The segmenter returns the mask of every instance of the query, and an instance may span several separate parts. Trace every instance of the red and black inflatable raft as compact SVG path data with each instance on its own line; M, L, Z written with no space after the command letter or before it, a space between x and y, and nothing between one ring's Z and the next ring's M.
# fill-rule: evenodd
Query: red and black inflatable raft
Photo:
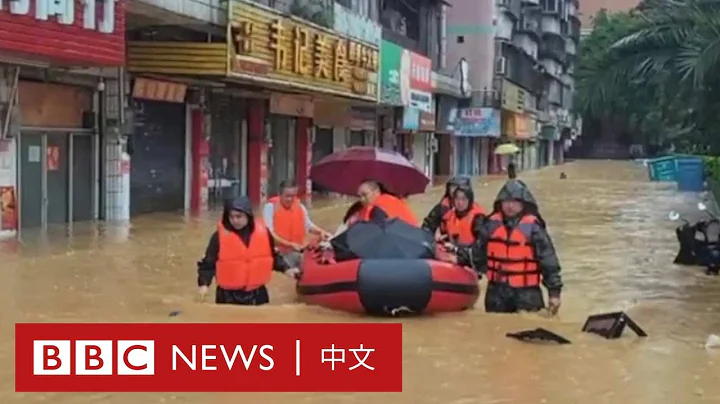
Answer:
M476 273L467 268L436 260L416 259L359 259L335 262L331 251L305 251L303 258L303 273L297 284L297 292L303 302L353 313L390 316L461 311L473 307L479 296L479 289Z

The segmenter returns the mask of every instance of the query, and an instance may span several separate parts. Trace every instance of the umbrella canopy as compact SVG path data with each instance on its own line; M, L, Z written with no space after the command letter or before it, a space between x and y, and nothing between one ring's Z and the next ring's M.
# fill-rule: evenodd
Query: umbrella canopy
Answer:
M400 196L423 193L431 180L410 161L399 153L371 147L352 147L346 150L328 155L315 164L310 170L310 178L330 191L348 195L355 195L359 186L363 181L371 179L383 184L388 191Z
M507 144L502 144L496 147L494 151L494 154L499 155L509 155L518 153L520 150L520 148L514 144L510 143L505 143Z
M350 227L345 234L332 241L335 250L346 250L356 257L364 259L421 259L434 258L434 242L432 234L426 231L408 224L398 219L393 219L383 223L367 222L359 222Z

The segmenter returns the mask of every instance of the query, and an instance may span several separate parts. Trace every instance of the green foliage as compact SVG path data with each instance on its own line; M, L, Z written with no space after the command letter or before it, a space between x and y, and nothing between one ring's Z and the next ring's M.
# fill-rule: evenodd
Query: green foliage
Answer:
M630 142L657 145L672 143L678 148L689 149L708 146L713 155L720 152L720 0L646 0L633 12L612 14L600 13L595 19L595 30L581 43L581 58L576 76L577 97L575 105L587 121L600 121L610 119L620 123Z

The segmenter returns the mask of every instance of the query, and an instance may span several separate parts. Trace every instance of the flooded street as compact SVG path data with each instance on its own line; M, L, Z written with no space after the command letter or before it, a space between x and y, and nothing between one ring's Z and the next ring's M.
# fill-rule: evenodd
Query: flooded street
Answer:
M628 162L597 161L572 163L519 174L535 194L562 262L565 286L560 318L548 319L535 315L488 315L483 312L481 299L477 310L452 315L404 320L404 393L389 394L14 394L13 326L15 322L85 321L160 322L319 322L368 321L360 318L294 303L294 284L278 275L270 286L272 305L260 308L221 307L195 303L196 260L200 259L217 218L186 220L155 214L135 221L129 236L121 229L81 229L71 238L61 236L51 243L30 236L23 247L6 243L0 252L0 403L188 403L207 404L254 400L267 404L416 403L470 404L475 403L561 404L592 403L720 403L720 350L708 351L703 346L709 333L720 334L720 277L707 277L700 268L675 267L672 262L678 248L673 230L676 224L667 220L669 210L696 215L697 195L676 193L672 185L648 182L645 168ZM588 315L623 309L651 335L639 340L628 329L621 340L610 341L579 331ZM506 338L505 333L539 327L550 328L574 342L566 346L534 346ZM313 220L332 231L344 212L345 206L314 209ZM498 179L473 184L480 203L488 210L503 181ZM442 195L438 187L433 193L411 198L417 214L423 216ZM178 317L168 318L169 311L182 311ZM561 170L567 173L568 180L558 179Z

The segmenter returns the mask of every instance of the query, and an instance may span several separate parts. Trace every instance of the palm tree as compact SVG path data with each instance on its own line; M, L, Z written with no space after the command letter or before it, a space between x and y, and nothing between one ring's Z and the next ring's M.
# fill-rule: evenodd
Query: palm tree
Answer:
M597 116L621 113L629 130L664 138L702 134L704 138L714 140L720 136L708 136L720 130L720 29L720 0L652 0L642 4L631 13L613 16L601 15L596 24L612 27L606 34L614 37L615 41L607 50L585 60L578 69L578 106L587 114ZM720 142L716 141L716 148L720 151Z

